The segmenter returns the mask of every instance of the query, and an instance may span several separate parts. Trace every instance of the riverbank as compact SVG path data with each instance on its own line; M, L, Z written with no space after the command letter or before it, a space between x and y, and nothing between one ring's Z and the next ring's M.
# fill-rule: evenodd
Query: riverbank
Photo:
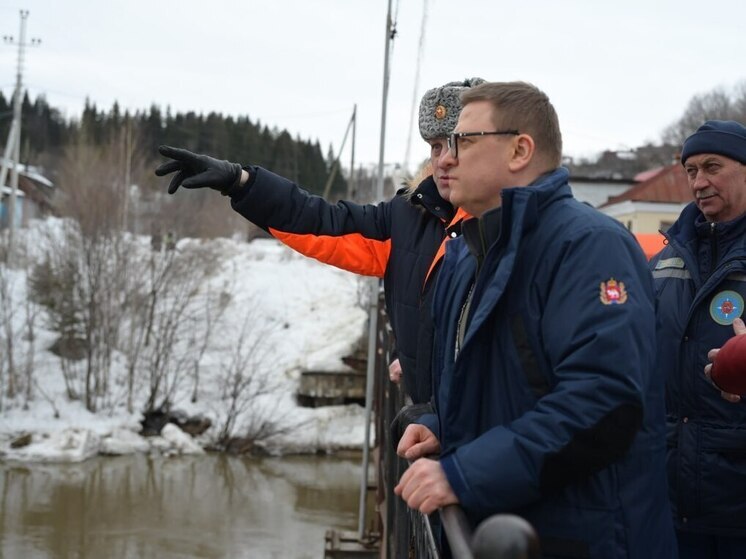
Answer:
M196 323L175 339L174 363L167 377L170 409L209 419L212 426L196 439L171 425L158 437L140 437L142 415L139 410L145 409L152 378L146 369L139 371L131 404L127 404L127 358L117 350L113 350L105 396L99 398L96 414L87 410L83 397L85 366L65 370L61 357L51 351L59 338L40 306L31 344L24 330L24 304L30 299L29 273L43 250L31 242L26 269L3 270L16 324L16 368L31 364L31 374L17 377L27 385L8 398L7 381L0 397L0 460L28 462L79 462L97 455L118 455L135 453L169 455L200 453L215 444L229 424L230 436L243 437L247 432L260 433L255 444L268 455L326 452L361 448L364 440L364 409L357 405L305 408L297 405L295 394L302 370L347 371L341 357L352 354L364 333L366 314L360 303L361 283L358 277L301 256L273 240L244 241L220 239L210 241L181 239L176 246L176 258L208 253L215 262L199 290L207 295L221 295L220 322L207 325ZM59 221L49 220L21 233L29 239L51 238L60 227ZM242 378L244 391L238 401L231 401L231 383ZM178 360L204 341L204 350L191 361ZM133 242L151 259L148 238L135 238ZM254 352L239 354L236 347L244 342ZM197 311L207 298L193 303ZM71 397L70 387L76 388L78 397ZM157 253L156 259L170 258L164 253Z
M172 423L166 424L158 436L141 436L139 421L134 416L124 421L111 418L97 423L95 429L87 422L56 422L53 428L40 429L38 421L34 423L34 431L22 429L0 433L0 461L15 462L69 463L81 462L97 456L117 456L135 454L162 456L199 455L216 447L210 433L194 438ZM362 449L364 438L364 415L361 406L351 405L308 410L304 423L292 433L257 442L254 454L280 455L325 454L345 454L349 451L358 451ZM16 429L23 425L25 421L21 420L14 424Z

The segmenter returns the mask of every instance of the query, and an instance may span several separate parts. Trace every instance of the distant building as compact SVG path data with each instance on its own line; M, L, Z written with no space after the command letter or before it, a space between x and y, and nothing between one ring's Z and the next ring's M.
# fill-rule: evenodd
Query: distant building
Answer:
M23 165L19 166L18 189L16 195L16 207L15 222L19 227L27 224L29 220L54 213L54 205L53 201L55 188L53 183L33 167ZM12 191L9 185L11 174L9 170L6 181L6 185L0 185L0 228L8 227L9 211L9 204Z
M574 197L578 200L587 203L596 208L600 207L604 204L611 198L623 193L634 185L634 181L625 179L599 178L571 176L569 180Z
M641 174L643 180L622 193L611 198L598 209L604 213L620 221L634 234L654 234L660 231L665 231L675 222L683 208L693 199L682 164L677 163Z

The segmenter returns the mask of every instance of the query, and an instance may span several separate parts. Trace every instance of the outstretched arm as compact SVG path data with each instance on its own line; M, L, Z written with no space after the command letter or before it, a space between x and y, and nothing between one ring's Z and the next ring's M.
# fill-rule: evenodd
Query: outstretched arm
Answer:
M332 205L319 196L313 196L290 181L261 168L255 167L243 168L237 164L169 146L161 146L158 152L172 160L159 166L155 171L158 176L173 175L167 192L174 194L180 186L188 189L211 188L231 197L232 208L288 246L305 255L354 273L383 278L390 253L390 202L363 206L347 202Z

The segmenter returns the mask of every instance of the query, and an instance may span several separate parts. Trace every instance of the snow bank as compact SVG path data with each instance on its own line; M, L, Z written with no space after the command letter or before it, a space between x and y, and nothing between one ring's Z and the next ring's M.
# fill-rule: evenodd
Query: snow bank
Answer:
M312 409L298 407L294 397L301 369L348 370L340 358L351 353L364 333L366 314L359 302L362 280L356 276L303 257L273 240L256 240L251 243L223 239L211 241L181 239L176 250L189 250L194 246L205 246L220 257L221 264L214 272L206 288L230 293L230 302L223 316L222 336L215 336L199 363L200 381L197 402L192 401L191 387L186 386L174 396L173 407L192 415L203 415L211 419L214 427L200 441L207 440L224 418L226 410L225 396L218 381L225 372L226 354L235 343L229 334L239 332L247 316L251 317L250 329L268 332L265 347L271 356L269 374L279 385L279 391L271 398L274 416L288 419L294 426L289 432L264 441L266 448L275 453L361 448L364 438L364 410L359 406L340 406ZM81 461L97 453L120 454L135 452L191 453L202 451L192 438L173 425L168 425L161 437L145 439L137 435L141 414L127 412L120 380L111 400L97 414L87 411L82 401L68 398L59 359L47 350L57 335L38 325L37 330L33 398L28 402L20 395L13 400L3 399L0 414L0 458L30 461ZM34 223L34 229L20 231L31 239L52 235L62 228L58 219ZM28 297L24 274L14 271L8 275L12 278L14 300L20 303ZM32 444L13 450L9 443L23 433L33 433ZM123 375L124 360L115 356L115 370ZM30 242L29 259L39 248ZM148 248L148 239L143 237L138 244Z

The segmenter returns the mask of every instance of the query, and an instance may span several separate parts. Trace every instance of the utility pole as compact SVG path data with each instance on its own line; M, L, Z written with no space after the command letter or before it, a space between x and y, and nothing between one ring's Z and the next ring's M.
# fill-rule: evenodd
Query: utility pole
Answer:
M342 151L344 149L350 129L353 129L353 165L354 163L354 135L356 116L356 103L353 109L353 113L345 132L340 149L339 153L333 161L331 171L327 180L323 193L323 198L328 200L332 184L337 172ZM349 184L348 186L348 193L349 191Z
M380 281L370 277L369 287L370 291L368 315L368 327L369 331L366 376L365 425L364 440L358 518L358 535L360 540L364 540L365 532L368 474L370 459L371 423L372 411L374 380L376 361L376 351L378 320L378 308ZM387 8L382 99L381 122L379 149L378 177L375 198L375 203L382 201L384 188L384 161L386 120L389 84L389 62L391 50L391 45L396 35L396 24L391 15L391 8L392 0L387 0Z
M356 119L357 105L355 104L353 109L352 124L352 132L351 155L350 174L348 182L348 192L347 199L352 201L355 190L355 157L356 135Z
M29 14L28 10L20 10L20 31L18 44L18 54L16 83L13 102L13 120L5 148L5 152L0 171L0 187L5 187L12 154L12 163L11 190L9 202L7 209L8 217L8 258L10 259L13 252L13 238L16 225L15 220L17 197L21 136L23 71L24 55L26 46L36 46L42 43L40 39L33 38L30 43L26 44L26 21ZM3 36L5 44L17 44L12 36Z

